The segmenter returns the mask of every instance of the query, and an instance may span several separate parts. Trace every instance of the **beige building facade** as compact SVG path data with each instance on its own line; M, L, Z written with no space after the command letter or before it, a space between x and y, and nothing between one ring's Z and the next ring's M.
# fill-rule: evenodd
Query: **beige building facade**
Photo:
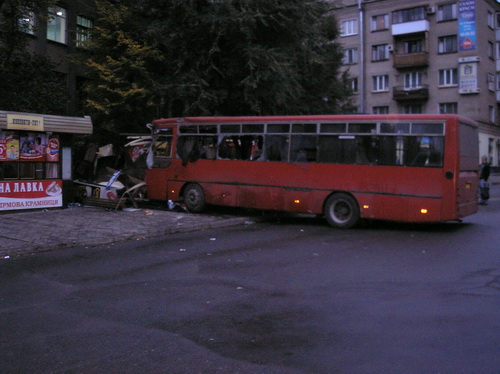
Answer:
M480 126L479 137L480 155L487 155L494 166L500 165L500 20L500 4L492 0L341 0L332 0L332 11L336 16L340 29L340 36L337 41L342 45L344 52L343 68L349 72L357 106L358 113L454 113L474 119Z

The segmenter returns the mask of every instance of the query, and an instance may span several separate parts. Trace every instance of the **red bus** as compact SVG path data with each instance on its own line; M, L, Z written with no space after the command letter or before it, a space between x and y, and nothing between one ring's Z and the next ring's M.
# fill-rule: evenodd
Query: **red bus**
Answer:
M455 115L430 115L324 115L302 116L236 117L203 117L160 119L148 125L152 131L154 159L146 174L149 199L182 201L190 212L201 212L207 204L304 213L323 215L333 227L351 228L362 219L375 219L408 222L438 222L459 220L477 211L478 166L479 162L477 124L471 120Z

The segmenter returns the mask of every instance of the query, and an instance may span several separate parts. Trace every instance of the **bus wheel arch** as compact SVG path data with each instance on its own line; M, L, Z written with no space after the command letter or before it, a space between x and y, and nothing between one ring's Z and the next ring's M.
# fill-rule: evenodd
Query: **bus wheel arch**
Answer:
M325 201L323 211L326 219L331 226L339 228L351 228L359 224L361 217L358 202L353 195L343 192L333 192Z
M205 206L206 206L205 195L203 188L197 183L187 183L182 190L182 194L185 206L189 211L194 213L198 213L204 210Z

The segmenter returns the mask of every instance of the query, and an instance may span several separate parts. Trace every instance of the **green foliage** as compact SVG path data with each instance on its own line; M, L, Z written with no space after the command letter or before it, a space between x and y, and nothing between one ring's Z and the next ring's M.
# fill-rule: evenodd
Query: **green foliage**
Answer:
M47 14L48 7L54 5L54 0L0 0L0 88L2 92L0 96L0 109L5 110L54 114L65 114L66 110L67 98L66 86L63 77L54 72L54 64L45 57L29 53L26 49L28 38L27 34L20 31L19 20L25 15L30 13L37 14ZM43 22L43 16L40 16L39 21Z
M66 113L67 96L66 84L63 76L54 72L54 65L45 57L24 52L20 52L11 56L10 60L0 71L0 85L2 92L8 93L0 95L0 108L4 110L39 113L63 115Z
M159 116L212 115L255 115L335 113L345 109L340 103L349 103L344 77L340 74L341 50L333 41L337 35L337 25L333 16L329 15L324 1L317 0L123 0L118 4L96 0L98 18L93 41L86 45L87 56L85 63L92 75L87 87L88 105L94 111L93 118L107 124L108 130L125 132L143 127L146 122Z
M102 136L119 132L144 130L145 123L154 116L156 102L152 101L155 89L155 72L164 59L156 49L144 43L144 30L138 22L137 12L124 5L117 5L104 1L96 1L96 11L100 16L96 23L92 39L86 42L82 49L83 53L73 56L73 60L82 63L88 67L89 79L85 87L87 94L87 106L90 110L95 122L102 125L96 129Z

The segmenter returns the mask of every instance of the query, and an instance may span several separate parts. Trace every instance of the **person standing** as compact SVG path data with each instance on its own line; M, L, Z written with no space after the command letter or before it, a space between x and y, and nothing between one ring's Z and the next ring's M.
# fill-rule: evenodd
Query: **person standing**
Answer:
M488 162L487 156L481 156L481 162L479 176L480 198L480 205L486 205L489 198L489 185L488 180L490 173L490 166Z

